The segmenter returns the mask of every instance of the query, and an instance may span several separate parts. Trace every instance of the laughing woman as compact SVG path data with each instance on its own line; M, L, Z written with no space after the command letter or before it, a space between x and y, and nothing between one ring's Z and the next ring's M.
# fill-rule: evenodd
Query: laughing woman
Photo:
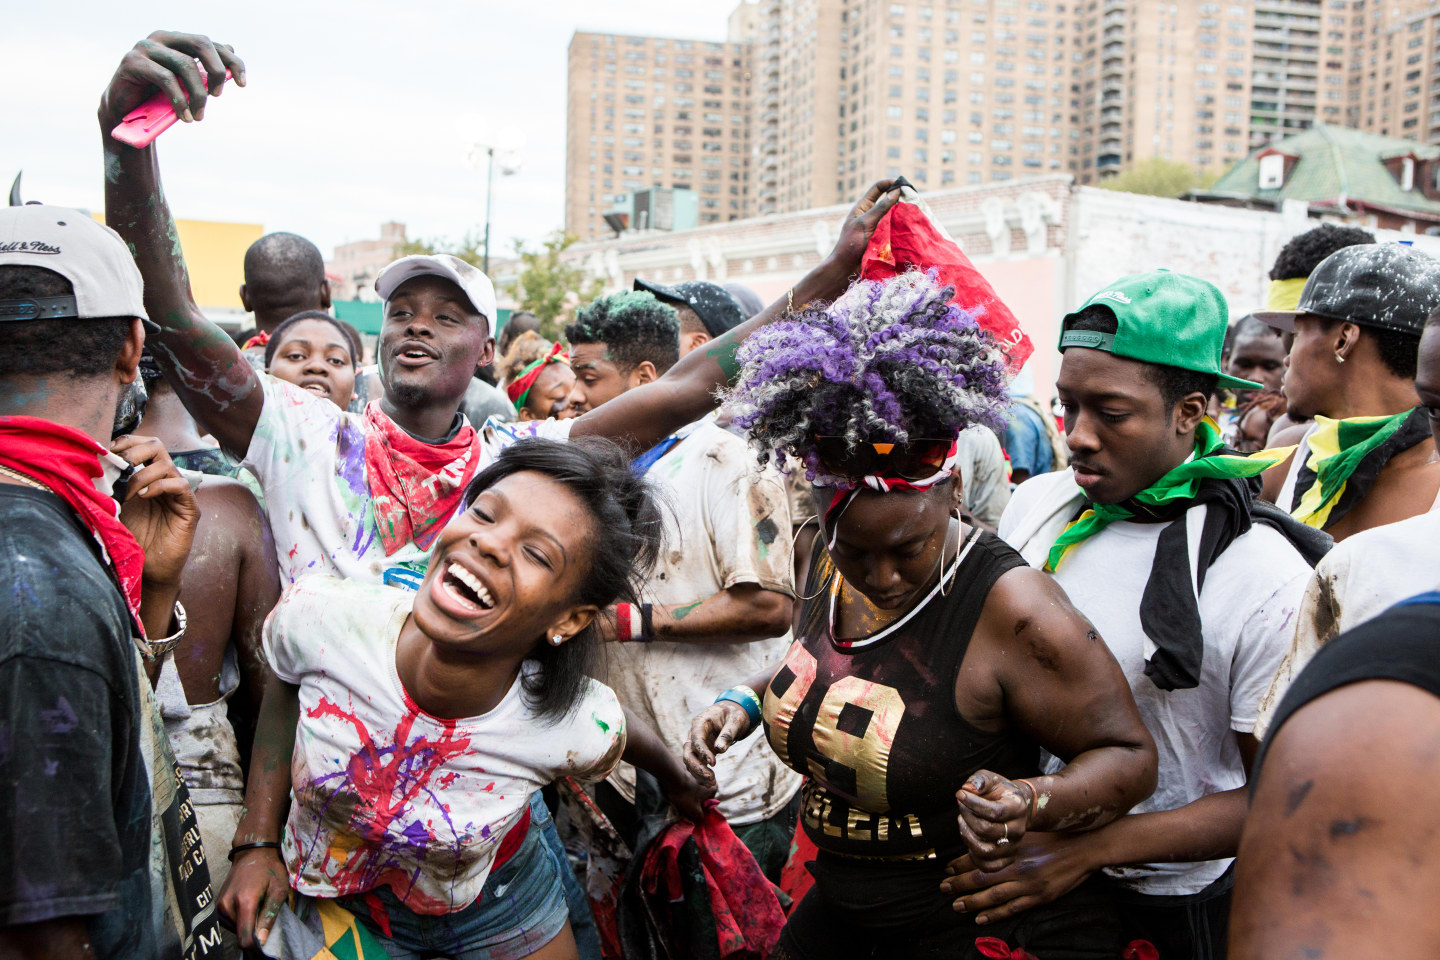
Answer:
M550 442L533 439L513 445L470 483L464 510L441 532L419 592L320 576L303 577L290 587L265 626L264 648L276 678L266 693L261 728L295 730L291 770L251 772L266 782L252 785L232 856L238 858L221 897L221 909L235 921L242 945L260 940L292 887L306 897L300 915L324 917L314 900L330 900L347 910L396 957L563 958L575 956L557 864L528 818L531 795L556 778L603 779L622 756L673 773L666 787L693 783L649 731L629 730L613 692L586 675L595 612L630 597L655 558L661 518L643 480L634 478L620 449L603 441ZM285 786L292 788L289 819L281 826Z
M801 822L820 852L810 867L817 883L791 913L774 957L789 960L971 958L1024 952L1047 959L1118 957L1118 927L1102 892L1093 882L1013 919L957 912L944 888L947 864L965 854L981 870L1010 863L1028 831L1087 830L1115 818L1153 791L1157 756L1119 667L1088 623L1053 582L992 535L951 517L958 432L970 425L1003 423L1004 385L1001 356L991 340L932 277L914 272L882 282L861 281L829 307L808 309L753 334L741 347L742 375L729 400L763 457L798 457L815 485L821 527L795 626L795 640L780 668L725 692L693 722L686 761L698 777L708 773L716 753L762 726L778 757L806 776ZM1060 775L1038 776L1041 747L1069 763Z

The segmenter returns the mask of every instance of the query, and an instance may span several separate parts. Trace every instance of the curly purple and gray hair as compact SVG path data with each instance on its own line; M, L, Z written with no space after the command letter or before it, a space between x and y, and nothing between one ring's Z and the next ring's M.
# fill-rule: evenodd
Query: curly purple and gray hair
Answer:
M852 450L860 442L895 442L952 436L974 423L1002 429L1008 400L1004 355L972 316L950 301L954 291L937 283L936 272L911 271L883 281L859 281L832 304L803 309L750 335L739 347L740 377L724 397L737 426L747 431L762 463L792 454L805 464L807 477L821 485L834 480L821 463L815 436L846 436Z

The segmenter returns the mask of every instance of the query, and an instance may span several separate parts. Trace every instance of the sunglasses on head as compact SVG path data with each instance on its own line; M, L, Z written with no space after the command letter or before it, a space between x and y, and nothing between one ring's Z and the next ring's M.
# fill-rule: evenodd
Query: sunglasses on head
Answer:
M855 478L866 476L887 476L913 480L927 480L943 467L955 438L916 438L904 443L861 441L852 447L849 439L843 436L828 436L816 435L817 451L826 468L837 475Z

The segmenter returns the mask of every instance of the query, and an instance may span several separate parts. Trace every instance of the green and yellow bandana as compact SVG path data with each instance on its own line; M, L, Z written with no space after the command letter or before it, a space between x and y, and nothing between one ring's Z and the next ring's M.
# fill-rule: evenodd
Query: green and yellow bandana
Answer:
M1293 448L1281 448L1265 450L1246 456L1224 453L1225 446L1216 423L1207 415L1197 429L1195 455L1170 471L1153 484L1120 504L1092 504L1062 532L1049 550L1045 571L1054 572L1069 551L1113 522L1153 513L1163 513L1183 502L1195 499L1204 479L1240 479L1252 477L1285 460Z
M1431 437L1424 408L1417 408L1389 416L1336 420L1321 416L1314 417L1317 427L1306 438L1310 453L1297 473L1290 513L1296 520L1318 529L1325 529L1337 522L1366 495L1381 471L1392 457Z

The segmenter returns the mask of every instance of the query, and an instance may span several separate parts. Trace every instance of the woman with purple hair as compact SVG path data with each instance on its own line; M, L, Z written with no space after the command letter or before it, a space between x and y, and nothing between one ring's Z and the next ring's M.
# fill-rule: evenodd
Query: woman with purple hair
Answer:
M966 426L1002 424L1007 390L1003 357L991 338L930 274L911 272L882 282L860 281L830 306L805 308L747 338L737 355L744 368L727 401L764 461L792 454L815 483L820 532L795 621L795 641L779 669L726 691L694 721L685 759L697 776L711 777L715 755L762 726L778 757L808 777L803 793L803 827L820 852L809 866L817 884L793 910L774 956L782 960L1020 956L1116 958L1124 948L1105 893L1090 880L1051 903L1022 913L957 910L944 890L948 864L968 854L964 869L996 870L1012 861L1028 832L1083 831L1113 820L1154 790L1157 756L1119 668L1095 632L1055 584L999 540L952 517L956 436ZM1060 774L1039 776L1041 749L1067 761Z

